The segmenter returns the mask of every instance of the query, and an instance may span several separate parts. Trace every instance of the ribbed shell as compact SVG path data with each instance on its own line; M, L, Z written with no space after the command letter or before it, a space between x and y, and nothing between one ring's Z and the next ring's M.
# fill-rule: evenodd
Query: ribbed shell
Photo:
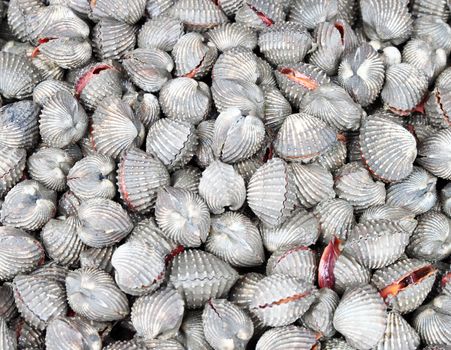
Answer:
M197 308L203 306L210 298L220 298L226 296L228 292L238 278L238 273L226 263L213 255L199 250L186 250L174 258L170 273L170 281L184 297L187 308Z
M360 285L369 283L371 278L371 270L361 265L351 256L346 255L345 253L341 253L338 258L335 264L333 271L335 282L334 290L340 294L344 293L348 288L356 287Z
M95 268L104 270L107 272L111 272L112 268L111 262L111 258L115 248L113 247L106 247L104 248L88 248L84 250L80 253L80 266L83 268Z
M239 23L227 23L210 30L206 33L206 37L218 48L218 50L223 52L236 47L243 47L252 50L257 46L257 35L255 31Z
M211 101L211 96L209 86L203 82L199 82L190 78L182 77L180 78L172 79L161 88L159 100L162 112L164 113L167 118L179 120L193 124L197 124L204 120L210 111Z
M95 18L113 18L119 21L125 22L131 24L138 22L144 14L146 6L147 0L132 0L125 3L120 0L96 0L95 2L91 3L92 15Z
M388 312L387 323L387 327L385 333L383 337L375 349L380 350L393 350L398 349L413 350L417 349L420 343L420 339L418 335L414 329L408 324L406 320L395 311L390 311L392 312Z
M58 93L64 91L70 94L73 94L73 89L71 85L67 82L58 80L48 79L50 80L45 80L41 82L34 88L33 93L33 101L38 104L42 106L46 104L48 100Z
M412 173L405 179L402 182L390 184L387 190L387 204L398 207L402 207L411 211L416 214L421 214L426 212L432 208L437 201L436 183L437 179L422 168L418 167L414 167Z
M262 240L259 230L248 217L240 213L232 212L227 212L212 218L210 231L205 246L205 250L214 254L233 266L240 267L246 267L259 266L265 261L265 257Z
M1 222L5 225L12 226L29 230L35 230L39 229L47 223L56 213L56 193L50 190L35 180L26 180L19 183L10 190L6 196L1 209Z
M46 42L41 43L37 46L36 51L38 55L43 55L43 58L47 61L53 63L62 68L67 69L72 69L80 67L86 64L91 59L92 51L91 44L83 38L60 38L56 39L52 39Z
M74 350L86 348L92 350L101 350L102 346L102 341L100 336L96 329L90 324L79 319L74 319L67 317L59 317L52 320L47 327L45 343L46 341L46 349L51 350Z
M291 214L296 203L295 192L292 170L286 162L279 158L273 158L258 169L252 176L249 182L247 190L247 197L248 205L261 221L268 226L274 226L279 225L285 221Z
M414 23L414 29L413 34L414 38L417 38L429 43L435 49L444 49L448 53L451 49L451 40L450 36L451 32L451 27L444 20L431 16L423 16L423 17L416 19Z
M152 125L148 133L146 141L146 151L158 157L169 170L176 170L188 163L194 154L197 147L198 141L194 126L186 122L165 118L159 120Z
M406 63L401 63L390 66L387 70L384 87L381 92L381 96L385 104L394 112L403 114L408 113L419 104L427 91L428 84L428 80L425 74L417 68L410 64Z
M25 169L26 163L26 157L27 155L25 150L20 148L14 148L6 147L0 144L0 154L2 155L0 163L0 174L3 174L0 178L0 197L4 198L3 197L13 186L19 182L23 175Z
M409 242L409 238L416 225L416 221L412 219L406 219L397 221L377 220L370 220L356 225L350 233L344 247L344 252L352 256L361 264L369 268L380 268L388 265L396 261L404 252L405 248Z
M316 288L301 279L281 274L274 274L260 280L255 287L255 292L251 300L249 307L263 323L265 325L274 327L287 325L292 323L306 312L315 299Z
M240 277L234 285L229 294L229 300L241 308L250 311L249 306L256 290L257 283L263 279L265 275L258 273L254 272L250 272L245 274Z
M182 169L176 171L171 174L171 184L174 188L178 188L185 189L197 194L198 192L198 187L202 172L199 168L191 166L187 166Z
M219 79L214 79L212 85L211 89L214 102L218 111L221 112L229 108L235 107L240 109L243 114L252 114L258 116L262 116L264 112L264 95L262 89L254 83L243 80Z
M365 33L369 39L384 42L390 42L395 45L399 45L408 39L411 34L412 28L412 19L408 9L408 1L404 0L362 0L360 3L361 14L363 22L363 26Z
M451 184L449 183L441 190L440 197L441 206L443 213L444 213L449 217L451 218Z
M385 203L386 193L384 184L381 182L377 182L372 179L370 173L360 164L356 162L345 164L338 172L335 177L335 190L339 198L346 200L357 210L362 210L371 206L383 204Z
M229 21L226 16L215 3L209 0L179 0L168 10L168 14L177 18L182 21L187 29L201 31L206 30L227 22Z
M138 99L137 103L134 106L134 110L136 115L141 122L147 130L158 120L160 119L160 106L158 100L156 96L150 93L144 93L141 98L141 100Z
M135 339L131 339L133 340L125 341L116 341L111 343L103 349L106 350L148 350L149 348L144 344L142 342Z
M78 223L76 218L71 216L64 220L60 219L52 219L42 228L41 237L43 243L47 254L57 263L63 265L74 265L78 263L81 251L85 249L86 247L77 235L77 227Z
M37 267L33 272L28 275L31 276L35 276L40 277L59 283L60 285L64 285L65 279L69 271L70 270L66 267L58 265L55 261L50 261L44 264Z
M418 150L418 163L433 174L439 177L450 180L451 178L451 154L450 150L451 142L451 129L445 129L434 134L427 138L420 146Z
M141 28L137 38L139 48L154 48L166 51L172 51L175 45L184 32L183 24L177 19L164 15L160 16L154 17L152 19L147 21ZM148 1L149 4L151 1Z
M124 151L134 146L140 147L144 139L145 130L142 124L134 114L130 106L118 98L112 97L104 100L98 107L92 117L93 123L91 127L92 141L97 152L116 158Z
M30 100L24 100L8 104L0 108L0 145L7 147L25 148L29 149L36 145L39 137L38 120L39 106Z
M251 50L241 47L237 47L226 51L219 56L213 68L212 77L215 80L219 80L223 79L232 80L244 81L252 83L256 83L260 75L257 57Z
M182 321L184 310L184 302L181 296L176 290L169 288L165 288L157 291L150 295L143 296L137 299L133 305L131 315L131 319L134 327L138 335L146 339L155 339L153 338L167 339L172 337L177 333Z
M219 161L213 161L203 172L199 184L199 194L204 199L210 210L214 214L220 214L224 212L226 208L233 210L237 210L241 208L246 198L246 189L244 180L236 171L232 165L226 164Z
M411 210L400 207L388 205L380 205L374 206L369 208L362 212L359 218L359 222L361 223L372 220L381 220L398 221L406 219L412 220L415 218L415 214Z
M284 9L282 4L280 1L258 0L252 0L244 2L241 8L236 12L235 17L236 22L255 29L263 29L267 27L270 27L276 23L284 21L285 17Z
M386 306L375 288L369 285L361 285L363 286L348 289L343 296L335 312L333 322L335 329L343 335L349 344L361 350L370 349L376 346L382 338L386 329L387 317Z
M100 60L113 59L120 59L129 51L134 49L136 42L137 27L126 23L109 18L103 18L94 26L92 35L93 41L93 50L96 58Z
M198 137L198 144L197 148L195 152L195 157L196 163L200 168L205 168L215 160L215 157L213 151L213 142L214 128L215 120L207 120L202 122L197 126L196 133Z
M217 57L217 49L215 45L206 41L206 40L202 34L192 32L186 34L181 37L174 46L172 53L175 65L175 75L180 77L181 76L191 78L201 78L208 74L212 67Z
M294 63L302 61L312 46L312 38L302 25L288 22L277 24L261 32L259 36L258 43L260 50L268 61L275 65Z
M414 315L412 322L413 326L418 333L425 344L451 344L451 334L449 326L451 320L451 316L449 313L444 313L440 308L436 308L434 304L442 304L441 300L439 301L440 297L436 297L432 303L426 306L420 307Z
M256 350L281 350L288 349L307 350L314 349L319 346L320 346L316 339L315 333L308 329L295 326L296 325L291 325L287 326L279 327L268 330L264 333L258 341L256 345Z
M316 257L314 251L304 246L293 246L289 248L283 248L274 252L267 261L266 270L266 275L281 274L299 278L314 285L316 273Z
M284 221L281 225L274 227L269 227L265 225L261 225L261 234L265 248L270 252L272 252L295 245L302 245L309 246L315 243L319 235L319 230L320 228L318 220L310 213L303 209L297 209L290 218Z
M17 343L14 332L8 328L8 326L5 319L1 317L0 318L0 345L1 349L6 350L13 350L17 349Z
M356 102L358 102L363 107L370 105L377 97L383 85L385 73L384 62L378 53L368 44L364 43L355 50L349 53L344 56L338 70L338 81Z
M298 64L291 64L280 66L274 72L279 88L288 100L295 106L299 106L304 94L309 91L314 90L321 85L330 83L330 80L326 73L316 66L304 63L300 63Z
M440 212L431 211L421 216L420 216L418 225L411 237L409 245L407 248L408 255L413 257L432 261L444 259L451 254L451 220Z
M414 0L412 6L412 14L417 17L430 16L443 19L445 22L448 18L449 14L449 10L447 6L447 0Z
M349 345L346 341L342 339L333 338L329 340L326 340L328 341L322 343L321 349L324 350L356 350L355 348Z
M434 268L428 276L418 281L411 281L412 283L405 287L400 289L396 294L389 293L385 298L386 304L392 309L401 313L407 313L412 311L422 304L431 290L435 280L437 272ZM419 269L427 267L431 267L431 265L424 261L413 259L401 259L393 264L382 269L375 271L372 277L372 283L380 290L382 296L382 290Z
M133 230L133 224L127 213L119 204L108 199L98 198L94 198L82 202L79 209L77 217L80 223L77 229L77 232L81 240L88 246L96 248L101 248L115 244L127 236Z
M0 280L9 280L19 273L25 273L30 272L35 269L38 265L43 263L45 258L45 252L40 242L28 234L21 230L10 227L4 226L0 228ZM0 309L0 317L5 317L8 315L3 315L1 307Z
M67 184L75 196L82 200L86 200L92 198L106 198L110 199L114 197L116 193L116 189L114 184L115 176L114 172L115 168L115 162L110 157L100 154L96 154L91 156L87 156L78 162L72 167L67 176Z
M14 295L13 288L11 283L4 283L0 288L0 318L3 318L6 322L10 322L18 316L18 311L14 301Z
M18 345L21 348L31 348L40 349L44 348L45 344L44 335L43 331L37 329L29 324L30 323L25 322L23 318L18 318L14 324Z
M275 132L277 132L283 123L286 117L292 114L292 108L290 104L282 94L276 87L266 85L263 86L264 98L265 101L264 106L264 117L262 118L266 126Z
M119 164L117 173L118 189L122 199L130 210L138 212L147 212L153 208L156 198L158 187L169 185L169 175L165 167L158 158L154 156L136 148L132 148L124 153Z
M8 99L12 98L21 99L32 95L33 90L36 85L41 79L39 71L31 62L28 58L7 52L0 52L0 93L3 97Z
M388 182L396 182L405 178L412 172L413 164L417 154L415 138L411 133L401 126L382 117L376 116L371 116L365 120L360 131L360 145L363 159L372 174L381 179Z
M429 97L425 105L425 109L427 120L434 126L440 128L447 128L451 126L451 88L437 86L432 92Z
M205 338L203 326L202 321L202 311L199 310L187 313L180 328L180 334L182 338L184 346L188 349L200 349L211 350L213 349L209 344Z
M205 306L202 316L203 327L206 340L213 348L218 349L228 348L245 349L248 342L251 338L254 332L254 327L251 319L242 309L228 301L223 299L214 299L209 301Z
M220 113L215 122L213 138L213 150L216 157L220 158L223 162L230 163L234 163L252 157L261 147L265 138L265 128L263 123L260 118L252 115L244 116L238 108L231 108Z
M25 320L40 330L44 330L52 319L66 314L68 308L65 298L65 292L63 286L58 282L39 276L30 276L20 275L15 277L13 284L16 304L20 313Z
M337 1L329 0L293 0L288 19L291 21L298 23L310 30L314 29L322 22L328 21L334 18L337 14L338 9L337 5Z
M189 247L197 247L204 243L207 237L210 226L210 214L207 206L200 196L188 190L171 187L164 187L159 190L155 207L155 215L158 225L166 237L178 244Z

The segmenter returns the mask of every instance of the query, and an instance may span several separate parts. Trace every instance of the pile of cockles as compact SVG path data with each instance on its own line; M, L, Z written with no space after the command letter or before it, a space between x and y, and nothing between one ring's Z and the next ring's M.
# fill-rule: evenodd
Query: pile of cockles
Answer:
M451 49L450 0L0 0L0 350L450 350L451 340L451 69L448 65Z

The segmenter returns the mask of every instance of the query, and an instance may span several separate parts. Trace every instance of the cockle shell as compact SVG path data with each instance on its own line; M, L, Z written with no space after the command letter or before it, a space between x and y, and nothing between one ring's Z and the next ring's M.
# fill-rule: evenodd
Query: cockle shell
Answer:
M146 347L144 350L148 349L153 350L183 350L185 349L183 345L178 341L174 339L153 339L149 340L145 340L143 343Z
M0 172L2 175L0 178L0 197L4 198L3 197L15 184L19 182L23 175L25 169L26 163L26 150L19 148L11 148L1 145L0 146L0 154L2 154L2 158L0 164Z
M437 270L429 263L414 259L401 259L395 263L379 270L375 271L372 278L372 283L379 289L381 297L385 300L386 304L392 309L401 313L407 313L412 311L422 304L428 294L431 290L436 277Z
M42 106L47 102L49 98L53 97L56 93L64 91L70 94L73 94L73 88L68 82L57 80L52 79L48 79L43 81L36 85L36 86L33 90L33 101L38 104Z
M267 275L281 274L299 278L314 285L316 274L316 257L314 252L307 247L303 246L290 246L292 247L280 249L274 252L267 261L266 270Z
M257 46L257 35L255 31L239 23L226 23L210 30L206 33L206 37L216 46L218 50L223 52L236 47L243 47L252 50Z
M167 118L174 119L194 124L198 124L205 119L210 110L211 102L211 96L209 86L203 82L199 82L190 78L182 77L180 78L172 79L161 88L159 99L161 109Z
M238 273L225 262L211 254L198 250L186 250L174 258L170 273L170 281L183 296L188 308L194 308L203 306L210 298L220 298L225 296L238 278Z
M183 168L172 173L170 181L172 186L175 188L185 189L197 194L198 192L198 187L200 179L202 174L201 170L195 167L191 166L186 166L188 167Z
M205 338L202 320L202 311L198 310L194 311L188 312L185 316L179 331L180 331L180 337L185 347L189 349L200 349L211 350L213 349L209 344Z
M137 38L139 48L154 48L166 51L172 51L175 45L184 32L183 24L177 19L164 15L154 17L143 24ZM148 1L149 4L152 1Z
M73 350L85 347L94 350L101 350L102 346L102 340L96 329L88 323L84 322L79 319L74 319L66 317L58 317L49 322L47 329L45 343L46 341L46 349L51 350L59 350L68 349Z
M74 163L72 158L65 151L58 148L49 147L49 148L40 149L29 157L27 162L29 175L34 180L38 181L49 189L56 191L63 191L66 187L66 177Z
M315 29L319 23L331 20L337 15L338 8L337 5L338 1L326 0L322 0L318 1L312 0L294 0L292 4L288 18L289 20L300 24L310 30Z
M344 339L332 338L322 343L321 349L324 350L355 350L357 349L353 347L348 344Z
M283 123L286 117L292 114L292 108L290 104L282 94L276 87L266 85L263 86L264 98L265 101L264 106L264 117L262 118L265 125L267 127L274 131L278 131Z
M28 58L2 51L0 54L0 94L6 98L15 98L20 99L31 96L34 88L41 78L39 71L31 62Z
M406 219L413 220L415 219L415 213L414 213L408 209L402 207L394 206L386 204L387 205L380 205L371 207L362 212L359 218L359 222L361 223L372 220L379 220L398 221Z
M442 210L450 219L451 217L451 184L449 183L443 187L440 193L440 198Z
M194 126L186 122L165 118L159 120L152 125L147 135L146 144L146 152L157 156L168 169L169 170L176 170L188 163L194 154L197 147L198 141Z
M210 210L214 214L220 214L224 212L227 207L232 210L237 210L242 206L246 198L246 189L244 180L236 171L232 165L226 164L219 161L213 161L203 172L199 184L199 194L204 199Z
M234 212L227 212L217 216L212 217L210 231L205 246L205 250L214 254L233 266L240 267L248 267L261 265L265 259L262 240L258 229L255 225L249 218L242 214Z
M320 238L323 243L328 243L335 236L342 240L345 240L355 223L355 220L352 205L345 200L337 198L333 198L319 203L314 209L313 213L319 222L319 228L321 233Z
M437 196L436 187L437 179L425 170L422 168L415 166L409 176L401 182L390 184L387 190L387 204L405 208L416 214L421 214L431 209L435 204L437 200Z
M63 286L57 282L41 276L33 276L19 275L14 278L13 285L16 304L20 313L25 320L40 330L44 330L47 326L49 322L55 318L66 314L67 310L67 304L65 298L65 294Z
M202 314L203 327L206 340L215 349L230 347L228 348L244 349L254 333L254 327L251 319L242 309L230 302L224 299L211 299L206 305Z
M411 236L409 245L407 248L408 255L413 257L432 261L444 259L451 254L451 219L439 212L431 211L419 217L418 225Z
M0 287L0 318L3 318L6 322L10 322L18 316L18 311L14 301L14 295L13 288L11 283L3 283Z
M93 47L94 53L99 60L114 59L120 59L129 51L134 49L136 42L137 27L126 23L109 18L102 18L93 28L92 39L93 37Z
M134 107L135 114L147 130L158 120L160 119L160 106L158 100L156 96L150 93L144 93L143 96L139 95L138 100Z
M32 272L27 276L32 276L41 277L47 280L56 282L60 285L64 286L65 279L69 271L70 270L66 267L58 265L55 261L50 261L39 266Z
M413 350L417 349L420 343L420 339L418 335L415 330L411 327L407 321L395 311L389 311L387 318L387 324L385 333L383 337L375 348L375 349L380 350L393 350L402 348L408 350Z
M132 148L124 153L118 166L117 177L118 189L124 202L130 210L138 212L145 212L150 211L156 201L157 189L161 186L169 185L169 175L166 169L159 159L154 156L136 148Z
M281 127L273 143L275 151L283 158L288 161L302 162L306 163L309 162L318 156L326 152L332 145L337 138L336 132L330 127L326 125L323 121L305 113L293 114L287 117Z
M144 14L146 6L146 0L132 0L125 3L119 0L97 0L91 3L92 15L93 18L113 18L119 21L125 22L131 24L138 22Z
M217 57L217 49L215 45L206 41L206 40L202 34L192 32L186 34L179 38L172 51L172 55L175 63L175 75L181 77L195 78L196 79L201 78L208 74L212 67Z
M238 108L231 108L220 113L215 122L212 147L214 155L226 163L234 163L252 157L261 147L265 138L265 128L261 119L253 115L244 116Z
M451 26L445 22L447 21L436 17L428 15L417 18L414 22L413 37L420 39L430 44L433 49L443 49L447 54L451 49L451 38L449 37L451 33Z
M258 169L252 176L249 182L247 190L247 197L248 205L261 221L268 226L274 226L282 224L288 217L290 217L296 203L296 198L293 180L293 174L291 169L287 163L279 158L273 158Z
M370 285L364 285L357 287L348 289L343 296L335 312L333 322L334 328L344 336L349 344L359 350L370 349L376 346L382 338L386 329L387 316L386 307L382 299L375 288Z
M17 318L13 325L14 329L15 327L17 341L19 348L30 348L41 349L45 347L44 332L32 326L28 323L22 318Z
M226 51L219 56L214 65L212 73L212 80L219 80L223 79L230 80L246 81L252 83L256 83L259 78L259 69L257 57L252 51L242 47L237 47Z
M77 234L77 229L78 223L76 218L71 216L66 219L52 219L42 228L41 237L43 243L47 254L57 263L63 265L74 265L78 263L80 254L86 247Z
M446 129L436 133L425 139L418 149L418 163L426 169L436 176L450 180L451 178L451 158L449 150L451 143L451 129Z
M209 0L179 0L168 10L168 14L182 21L187 29L202 31L215 27L228 21L227 17L215 3Z
M412 172L413 164L417 154L415 137L412 134L401 126L377 115L374 115L367 118L363 123L360 132L360 145L363 159L371 173L376 177L388 182L396 182L404 179Z
M30 272L35 269L38 265L43 263L45 259L45 252L43 247L40 242L33 237L21 230L12 227L2 226L0 229L0 280L9 280L19 273L25 273ZM7 315L3 314L3 309L0 307L0 317L6 317ZM1 299L4 301L7 299ZM2 289L6 286L5 284Z
M399 221L377 220L370 220L357 224L348 235L346 243L344 245L343 251L352 256L361 264L369 268L380 268L388 265L396 261L404 252L405 248L408 244L410 236L416 225L416 220L407 218Z
M38 122L39 106L30 100L24 100L8 104L0 108L0 145L7 147L27 148L28 149L32 147L37 143L39 136Z
M167 339L172 337L177 333L182 321L184 310L184 302L180 294L175 290L171 288L165 288L157 291L152 294L143 296L137 299L133 305L131 313L131 319L134 327L138 335L146 339L155 339L153 338Z
M198 144L195 155L195 160L197 165L202 168L205 168L215 160L215 157L213 151L213 142L214 128L215 120L206 120L199 123L196 130L196 134L198 137Z
M451 117L451 88L436 86L430 95L425 105L425 110L426 116L428 120L433 126L441 128L448 128L451 124L450 115Z
M0 318L0 347L5 350L13 350L17 349L17 343L14 332L8 328L8 326L5 319L1 317Z
M412 14L417 17L430 16L443 19L445 22L448 18L449 14L449 10L447 6L447 1L443 0L436 1L426 0L414 0L412 6Z
M109 274L101 270L93 268L83 268L74 271L70 271L66 278L66 288L68 301L71 308L78 314L91 320L104 322L118 320L122 319L129 314L129 308L127 299L125 294L118 288Z
M240 9L235 14L235 19L237 23L240 23L255 29L263 29L267 27L270 27L276 23L284 21L285 17L283 6L279 1L257 0L249 0L251 1L244 2Z
M301 350L309 350L320 346L313 331L293 325L278 327L269 330L264 333L258 341L256 345L256 350L281 350L291 348Z
M104 270L109 273L113 268L111 264L111 258L115 248L110 246L111 247L99 248L88 248L84 250L80 253L80 266L83 268L95 268Z
M207 205L200 196L188 190L171 187L166 187L159 189L155 207L155 215L158 225L166 237L178 244L188 247L197 247L204 243L208 235L210 224L210 214Z
M410 14L408 11L408 1L404 0L400 1L396 0L364 0L360 2L360 7L363 23L364 30L369 39L384 42L390 42L395 45L399 45L408 39L412 30L412 19Z
M95 148L99 153L116 158L124 151L134 146L138 147L143 143L145 130L142 124L134 114L131 108L124 102L118 98L112 97L104 100L97 108L92 117L93 123L91 127L92 141Z
M114 184L115 176L114 172L115 168L115 163L112 158L100 154L90 155L77 162L70 170L67 176L67 185L76 197L82 200L86 200L92 198L106 198L110 199L114 197L116 193L116 189Z
M85 244L91 247L100 248L112 245L118 242L127 236L133 230L133 223L125 210L117 203L111 200L102 198L92 198L81 203L78 213L77 218L80 224L77 228L78 235Z
M249 307L255 314L265 325L274 327L287 325L293 322L305 313L315 299L316 288L302 279L280 274L275 274L264 278L256 283L255 291L250 303Z
M150 348L141 341L136 339L131 339L133 340L123 341L116 341L111 343L103 349L106 350L147 350Z
M1 209L1 220L4 225L12 226L28 230L37 230L46 224L56 213L56 193L34 180L25 180L14 186L7 194Z
M257 326L255 321L259 321L254 314L250 311L249 306L252 300L258 282L265 278L265 275L258 273L254 272L250 272L243 275L239 278L230 291L229 296L229 300L241 308L247 311L251 316L254 321L255 326Z
M339 169L335 176L335 190L339 198L346 200L357 210L362 210L371 206L383 204L385 203L386 193L384 184L381 182L373 180L369 172L360 164L356 162L352 162L345 165Z

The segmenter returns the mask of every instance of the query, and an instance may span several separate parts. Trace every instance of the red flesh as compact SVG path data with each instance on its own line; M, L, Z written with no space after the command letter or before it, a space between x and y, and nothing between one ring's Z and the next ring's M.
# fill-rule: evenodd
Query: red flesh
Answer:
M279 72L287 76L287 78L301 85L309 90L313 90L317 88L319 85L317 82L306 75L299 72L291 68L282 68Z
M76 84L75 88L76 96L79 97L86 86L90 80L94 75L97 75L102 71L114 68L109 65L103 64L94 67L79 78Z
M202 65L204 61L205 57L206 56L204 56L196 67L188 73L184 75L184 77L193 78L195 77L198 72L199 72Z
M280 262L291 254L300 251L304 251L309 250L309 248L304 246L299 246L292 249L286 251L283 255L278 258L277 263L279 263Z
M380 294L383 299L386 299L389 295L396 296L400 292L404 290L410 286L419 283L432 274L436 272L436 269L432 265L428 265L413 271L397 280L391 284L380 290Z
M181 245L179 245L167 255L165 260L166 264L167 264L172 261L175 257L183 252L185 248Z
M335 23L334 26L339 32L341 37L341 42L343 46L344 44L344 30L345 32L344 26L340 23Z
M267 149L263 158L263 162L265 163L273 158L274 152L272 145L270 145Z
M330 241L326 248L325 248L321 257L318 269L318 281L320 288L334 288L335 284L334 270L335 264L340 254L340 249L339 247L340 243L340 239L335 238Z
M129 194L126 188L125 177L125 164L121 164L120 168L119 169L119 176L120 180L118 184L120 188L120 190L123 196L123 199L125 203L129 209L134 210L135 209L130 200L129 195Z
M442 102L441 100L441 96L439 91L438 90L435 94L436 101L439 106L440 109L443 115L446 122L450 125L451 125L451 121L448 115L447 115Z
M32 58L35 58L39 53L40 52L39 47L40 45L48 42L57 38L43 38L38 40L38 45L33 51L31 55Z
M446 284L450 282L451 280L451 272L449 272L443 276L441 280L441 287L444 288Z
M260 308L264 308L271 307L276 305L280 305L287 304L287 303L299 300L311 294L310 292L305 292L307 293L303 293L295 294L291 296L275 301L271 303L261 305L257 306Z
M247 5L250 9L256 13L256 14L267 27L271 27L274 23L274 21L267 16L262 12L260 11L255 7L250 4L247 4Z

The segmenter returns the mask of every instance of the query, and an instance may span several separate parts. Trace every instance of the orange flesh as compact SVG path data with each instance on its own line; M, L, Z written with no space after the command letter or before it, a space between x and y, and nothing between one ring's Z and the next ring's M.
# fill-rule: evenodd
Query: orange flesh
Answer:
M75 90L77 98L78 97L79 97L83 90L94 75L98 75L100 72L106 70L114 68L110 66L105 64L101 64L94 67L83 75L84 76L80 77L76 84Z
M411 286L419 283L432 274L437 270L431 265L426 266L413 271L407 275L402 277L388 286L382 289L380 292L381 298L386 299L389 295L396 296L400 292Z
M320 288L334 288L335 284L334 270L335 264L340 254L339 244L340 246L340 239L335 238L330 241L326 248L325 248L321 257L318 269L318 281Z
M311 294L309 293L311 292L307 292L305 293L295 294L289 297L280 299L280 300L272 302L272 303L260 305L257 307L262 308L271 307L275 305L280 305L287 304L287 303L299 300Z
M306 75L299 72L291 68L283 68L279 71L283 74L287 76L287 78L301 85L309 90L313 90L317 88L319 85L318 83Z

